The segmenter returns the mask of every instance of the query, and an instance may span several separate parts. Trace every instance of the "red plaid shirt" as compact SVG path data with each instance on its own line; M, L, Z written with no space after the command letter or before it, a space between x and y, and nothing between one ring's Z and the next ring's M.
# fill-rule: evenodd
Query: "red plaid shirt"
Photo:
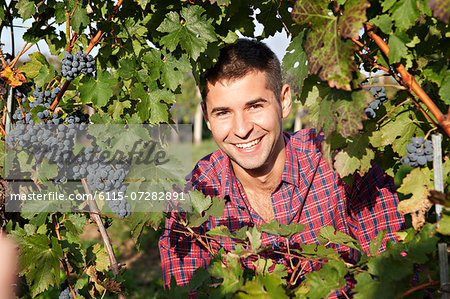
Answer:
M337 230L345 233L358 240L363 249L367 252L371 240L384 228L388 231L382 246L383 251L388 239L395 240L395 232L405 227L404 218L397 211L398 198L396 194L392 178L388 176L376 165L363 177L355 174L353 187L346 185L335 172L331 170L320 151L323 134L318 134L312 129L305 129L291 135L285 132L286 157L282 180L271 196L276 221L280 223L300 223L306 225L304 231L289 238L290 248L299 248L299 244L319 243L316 237L322 227L332 225ZM219 225L226 225L230 231L235 231L244 226L260 225L265 223L250 205L241 184L234 174L228 156L220 149L200 160L188 178L193 187L206 195L227 199L223 216L219 218L211 218L196 232L203 233ZM182 226L178 224L173 217L166 219L165 230L159 242L164 284L168 286L173 275L178 285L187 285L196 268L209 266L211 255L195 240L191 240L183 234L171 232L171 229L182 230ZM285 251L287 239L262 232L262 246L271 245L276 249ZM353 261L357 255L356 251L347 247L331 244L348 261ZM288 256L273 254L269 256L277 263L288 264ZM303 274L320 268L320 264L311 261L305 266ZM227 250L233 250L233 245L229 242L216 242L215 248L223 247ZM247 258L244 266L253 267Z

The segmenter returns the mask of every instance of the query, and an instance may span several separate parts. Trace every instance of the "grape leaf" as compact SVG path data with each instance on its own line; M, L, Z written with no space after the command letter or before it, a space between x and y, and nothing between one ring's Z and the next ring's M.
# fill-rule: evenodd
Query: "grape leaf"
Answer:
M112 104L108 106L108 113L115 119L119 119L123 113L123 110L126 108L130 108L131 106L131 102L127 100L122 102L118 100L114 100Z
M450 1L448 0L429 0L428 3L430 4L428 4L431 9L433 13L433 16L448 24L450 19L450 13L449 9L450 5Z
M187 7L183 7L180 14L182 19L180 21L180 15L173 11L169 12L164 20L157 29L158 31L169 34L162 37L160 41L164 45L171 51L174 51L179 43L183 49L187 51L191 58L197 60L201 52L206 51L207 43L218 40L215 35L214 28L211 24L213 20L201 15L206 11L201 7L196 5L192 5Z
M138 114L142 121L146 121L148 120L152 123L163 123L168 121L168 108L167 104L173 103L175 97L173 93L166 89L153 89L147 92L144 87L142 83L139 83L134 86L132 91L132 95L140 99L141 101L137 106Z
M339 151L335 157L335 161L334 166L339 174L343 178L348 175L352 174L357 170L359 170L359 174L363 175L365 173L371 168L371 161L375 158L375 154L373 150L369 147L369 140L367 134L361 134L349 139L348 146Z
M76 33L81 34L81 33L86 26L90 23L90 20L87 14L87 11L85 7L84 7L80 4L75 7L75 10L72 17L71 22L72 27Z
M309 287L309 291L306 298L326 298L330 295L335 291L345 285L346 281L344 277L348 272L348 271L343 261L337 260L332 260L324 264L322 269L318 271L314 271L306 275L306 283Z
M359 0L349 0L345 2L344 10L342 15L338 21L338 31L340 31L340 35L345 38L350 38L359 39L359 32L363 27L363 23L367 20L365 12L370 5L370 3L366 0L361 1Z
M161 66L161 80L170 90L174 91L181 83L183 79L183 73L190 70L190 65L186 55L183 55L178 59L174 56L170 54L167 54Z
M118 80L115 78L111 77L110 73L106 71L97 71L97 79L95 79L91 76L84 76L80 81L80 85L79 89L81 102L85 104L92 103L99 107L107 106L106 105L113 94L112 87L117 84Z
M382 245L383 240L386 234L387 234L387 230L381 230L383 231L379 232L375 239L371 240L369 248L370 256L376 256L378 253Z
M303 86L303 82L306 76L308 75L307 58L306 54L303 48L304 37L305 31L303 31L295 37L291 42L287 48L285 56L283 57L282 68L289 82L291 87L297 92L301 91Z
M354 276L357 282L357 283L354 289L356 293L354 296L355 299L377 298L377 291L379 287L380 283L380 282L374 279L369 273L365 272L362 272Z
M224 237L233 238L233 236L230 232L227 226L221 225L212 229L206 233L207 235L212 236Z
M389 49L388 56L390 64L391 63L395 63L400 62L401 59L406 57L408 53L408 50L404 42L400 39L398 35L394 34L389 37L389 45L388 43Z
M444 212L441 219L439 220L438 225L437 231L441 234L445 235L450 236L450 217L449 213L444 211Z
M318 237L318 239L321 244L325 244L329 242L342 245L358 250L358 251L363 252L363 250L359 244L358 241L343 233L337 230L332 226L321 227L320 233Z
M354 46L352 41L348 39L344 39L338 30L338 17L333 15L328 8L328 2L317 1L297 1L292 12L292 17L295 22L300 25L306 25L310 24L312 29L308 33L304 47L308 58L308 62L310 73L318 74L321 80L328 81L330 87L335 87L340 89L351 90L350 83L352 79L352 73L358 69L353 58ZM365 9L363 4L358 12L357 6L353 7L353 2L351 3L348 17L353 17L358 13L361 15L365 15ZM345 34L353 34L355 28L346 28Z
M122 79L128 79L132 78L135 73L137 68L135 60L130 58L124 58L119 61L119 65L120 67L118 69L119 77Z
M29 19L32 15L36 13L36 10L35 5L33 1L25 0L21 0L20 2L19 0L15 6L15 8L19 10L18 11L23 20Z
M425 169L415 168L404 178L401 187L396 190L406 195L411 194L413 195L408 199L400 201L398 207L398 211L403 214L411 214L413 221L413 225L416 229L425 223L425 214L432 205L428 199L429 190L433 188L430 178L431 174L429 169Z
M445 104L450 105L450 71L448 71L445 78L443 80L441 84L441 87L439 91L439 95L440 95Z
M391 8L392 14L392 19L394 20L395 24L399 29L403 30L407 29L412 26L420 15L417 5L416 0L400 0Z
M264 24L263 33L262 31L261 37L265 38L274 35L277 31L281 32L283 28L282 22L278 16L278 11L284 9L279 7L283 2L274 1L270 0L260 1L255 2L255 7L259 9L259 13L256 15L256 19L262 24Z
M40 73L41 66L48 65L48 63L44 55L39 52L36 52L29 55L30 59L32 60L25 63L25 64L19 67L20 70L24 72L29 79L33 79L37 77Z
M381 31L386 34L390 34L392 30L392 21L391 17L387 14L381 14L383 15L379 15L369 21L371 23L379 28L380 28Z

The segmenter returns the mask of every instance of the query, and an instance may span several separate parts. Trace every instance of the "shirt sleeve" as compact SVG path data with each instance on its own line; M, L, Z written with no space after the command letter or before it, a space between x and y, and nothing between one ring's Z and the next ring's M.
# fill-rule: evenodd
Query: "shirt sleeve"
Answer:
M387 240L391 240L396 241L395 232L406 228L404 217L397 211L398 202L398 198L392 177L386 175L378 165L372 163L372 168L363 176L356 174L354 176L354 182L352 187L348 188L348 220L349 228L352 233L358 240L364 251L368 252L370 243L383 229L388 231L383 241L380 251L385 251Z
M202 267L206 268L212 258L208 251L201 246L198 241L194 240L182 233L175 231L184 231L184 227L178 223L175 214L171 213L166 219L164 232L160 238L159 243L159 247L163 277L163 282L165 287L170 287L171 277L174 276L177 285L187 285L196 269ZM200 233L201 228L197 228L197 233Z

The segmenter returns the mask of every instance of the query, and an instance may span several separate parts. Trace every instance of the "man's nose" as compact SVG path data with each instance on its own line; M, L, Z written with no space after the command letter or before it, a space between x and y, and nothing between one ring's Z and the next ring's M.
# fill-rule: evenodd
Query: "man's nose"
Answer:
M242 113L237 113L234 117L234 134L238 137L242 139L246 139L250 134L253 128L253 124L251 120Z

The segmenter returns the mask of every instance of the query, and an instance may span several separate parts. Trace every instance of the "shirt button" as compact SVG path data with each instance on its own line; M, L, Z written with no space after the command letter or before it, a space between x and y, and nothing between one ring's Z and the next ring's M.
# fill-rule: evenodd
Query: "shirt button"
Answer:
M279 243L280 247L284 247L285 246L284 242L281 242Z

